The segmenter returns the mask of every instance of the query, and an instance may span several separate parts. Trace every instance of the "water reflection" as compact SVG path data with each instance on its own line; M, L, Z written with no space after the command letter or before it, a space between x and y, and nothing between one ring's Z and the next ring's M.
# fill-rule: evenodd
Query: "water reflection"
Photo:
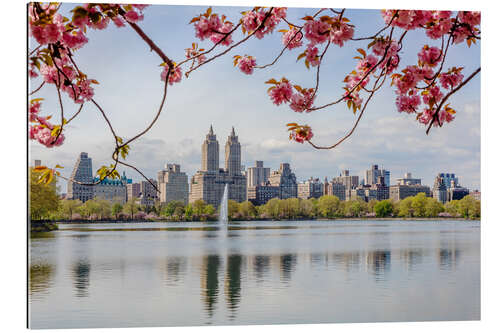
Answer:
M134 326L160 325L216 324L292 322L289 318L297 318L299 322L338 321L354 318L358 321L379 321L380 303L388 309L383 318L408 320L465 319L476 315L479 304L474 297L475 283L467 290L457 290L449 281L461 281L461 286L476 282L477 265L469 262L479 256L478 240L471 236L463 241L464 236L438 232L419 234L397 229L392 234L377 232L357 233L344 227L335 235L313 231L309 234L305 231L289 226L286 232L276 231L277 227L250 227L239 225L232 227L227 237L222 237L213 226L190 228L176 227L173 233L160 230L149 231L145 228L129 228L121 233L101 228L97 232L70 229L71 233L58 232L56 237L47 240L49 246L37 243L31 259L38 264L30 266L30 295L41 293L45 297L29 298L39 306L33 313L47 313L41 320L57 320L49 315L63 299L64 308L60 317L78 318L80 309L74 299L85 297L85 303L91 304L103 324L124 317L125 323L113 322L113 327L132 322ZM466 317L459 317L464 310L458 307L462 298L473 299ZM434 303L421 295L431 294L436 290L446 296ZM121 313L106 317L106 309L120 309ZM418 315L408 318L407 314L411 305ZM148 310L148 317L135 311L138 307ZM328 299L330 306L320 306L321 300ZM103 291L107 294L120 296L102 299ZM85 318L80 318L78 326L85 326ZM135 305L120 304L124 299ZM56 268L61 268L55 264L63 265L55 278ZM295 304L299 304L304 308L299 311ZM341 309L333 313L328 309ZM57 252L53 248L66 250ZM471 266L471 270L460 274Z
M242 254L230 254L227 259L227 266L225 280L225 290L227 306L231 312L230 319L233 320L236 316L236 311L238 307L240 301L241 295L241 278L242 258Z
M178 284L181 280L186 270L187 263L187 259L184 257L176 256L171 257L167 257L165 271L166 275L166 279L167 285L171 285L173 286Z
M289 282L291 279L291 274L294 270L296 265L297 265L297 255L295 254L285 254L280 256L280 261L281 281L284 282Z
M76 293L76 297L88 297L88 289L90 285L90 261L82 259L75 263L72 270L74 282L74 286Z
M50 264L46 263L41 263L39 264L34 264L30 265L29 280L29 288L30 296L33 296L34 294L43 293L49 290L53 279L54 273L54 266Z
M220 264L220 260L218 255L207 255L203 260L202 267L203 265L201 280L202 300L204 304L204 307L209 317L212 317L215 307L219 293L219 286L218 273Z
M253 257L253 267L254 275L256 279L257 282L262 282L265 276L269 271L270 267L270 258L272 258L268 255L257 255Z
M391 267L391 251L387 250L377 250L368 253L366 257L366 261L368 269L376 276L376 280L379 281L384 279L384 275L390 271Z

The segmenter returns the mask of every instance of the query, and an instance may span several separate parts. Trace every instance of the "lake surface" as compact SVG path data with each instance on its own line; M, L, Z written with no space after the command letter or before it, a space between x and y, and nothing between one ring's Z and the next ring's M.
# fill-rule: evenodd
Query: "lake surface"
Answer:
M34 235L30 239L29 286L30 328L116 327L304 323L453 320L480 320L480 223L464 221L304 221L280 222L232 222L227 231L219 230L216 223L152 223L62 224L59 231Z

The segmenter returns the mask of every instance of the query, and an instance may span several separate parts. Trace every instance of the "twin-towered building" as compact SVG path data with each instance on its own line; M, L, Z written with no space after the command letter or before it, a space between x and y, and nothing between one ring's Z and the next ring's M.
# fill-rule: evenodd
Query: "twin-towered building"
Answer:
M241 160L241 147L233 127L225 145L225 168L219 168L219 143L211 125L209 132L206 136L201 148L202 152L201 168L191 179L191 186L189 194L189 202L192 203L200 199L213 206L218 207L221 201L223 194L225 185L228 184L228 199L238 202L246 201L247 177L242 173Z

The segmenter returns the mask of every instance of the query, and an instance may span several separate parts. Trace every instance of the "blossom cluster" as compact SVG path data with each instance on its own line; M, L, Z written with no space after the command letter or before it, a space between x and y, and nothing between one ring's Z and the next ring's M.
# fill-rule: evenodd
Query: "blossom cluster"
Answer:
M406 30L412 30L420 28L425 29L426 35L432 39L438 39L447 34L452 34L453 39L453 43L457 44L467 40L474 41L479 31L480 18L481 18L480 12L466 11L459 11L456 17L452 17L452 11L446 11L412 10L382 10L382 16L386 23L392 26L399 27Z
M289 123L287 125L290 132L289 136L290 140L293 140L299 143L305 143L303 142L308 141L313 137L313 133L311 127L307 125L299 125L296 123Z
M201 40L209 39L215 44L219 44L227 46L233 43L231 34L233 30L234 26L232 22L226 20L226 18L223 14L220 18L218 14L212 13L212 9L209 7L205 13L193 18L190 23L194 23L195 32L195 36Z
M182 70L180 66L177 66L174 62L174 67L170 72L168 80L168 85L172 85L181 81L182 77ZM161 81L165 81L170 68L167 64L163 64L164 68L162 72L161 73Z
M66 93L75 103L80 104L92 99L94 94L93 85L99 83L95 80L89 79L82 73L72 59L73 52L88 43L86 35L87 28L101 30L106 29L111 21L118 27L124 26L126 22L135 23L143 19L142 11L147 5L92 4L87 3L72 9L72 15L70 19L58 13L59 5L55 3L41 3L33 2L28 5L28 15L29 33L39 44L38 48L30 54L29 73L30 78L41 76L44 83L53 84L61 91ZM39 115L40 103L36 101L30 105L29 112L30 126L29 131L31 139L35 140L48 147L58 146L63 143L64 139L60 126L55 126L48 122L49 117L43 117Z
M302 43L303 34L297 28L293 27L292 27L288 30L283 30L282 41L283 45L284 45L290 50L302 46L303 42Z
M442 52L438 48L425 45L418 54L418 65L411 65L403 69L401 73L392 74L392 84L396 86L396 105L399 112L416 113L419 122L426 125L434 119L438 119L432 124L435 126L454 120L455 111L448 106L439 108L444 95L441 89L450 90L458 86L463 81L462 68L453 67L446 72L440 73L434 71L438 64L442 58ZM422 104L423 110L418 110Z
M327 40L341 47L344 46L344 43L352 38L354 33L354 29L347 18L338 16L333 17L329 16L323 16L318 19L315 19L309 15L303 18L307 22L304 24L305 38L309 40L309 45L312 46L326 42Z
M29 121L34 124L29 126L29 138L32 140L37 140L41 144L49 148L56 146L60 146L65 140L64 134L58 132L60 131L60 126L55 126L49 122L50 116L44 117L40 115L40 111L41 107L40 99L35 99L30 102L28 113L29 115Z
M244 57L237 55L233 57L234 59L234 66L238 66L239 69L244 73L248 75L252 74L255 66L256 66L256 61L255 57L246 55Z
M275 105L278 105L290 103L290 108L296 112L310 112L314 102L315 96L315 90L311 88L303 88L298 85L292 86L290 82L285 78L283 78L279 81L272 79L269 80L265 83L274 85L268 89L268 94ZM294 93L293 88L297 91Z
M280 22L282 19L286 18L287 8L281 7L272 8L271 10L259 7L257 7L252 10L253 11L243 12L243 16L241 19L242 29L244 33L253 33L258 39L262 39L265 35L273 32L275 28Z

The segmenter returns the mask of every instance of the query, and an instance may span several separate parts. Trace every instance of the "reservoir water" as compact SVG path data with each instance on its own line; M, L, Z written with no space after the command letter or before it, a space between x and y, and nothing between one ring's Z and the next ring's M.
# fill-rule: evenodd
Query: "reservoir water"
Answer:
M152 223L60 224L58 231L31 235L29 242L29 319L31 328L65 328L256 324L455 320L480 320L480 223L467 221L336 221L229 222L227 232L220 232L217 223L188 222Z

